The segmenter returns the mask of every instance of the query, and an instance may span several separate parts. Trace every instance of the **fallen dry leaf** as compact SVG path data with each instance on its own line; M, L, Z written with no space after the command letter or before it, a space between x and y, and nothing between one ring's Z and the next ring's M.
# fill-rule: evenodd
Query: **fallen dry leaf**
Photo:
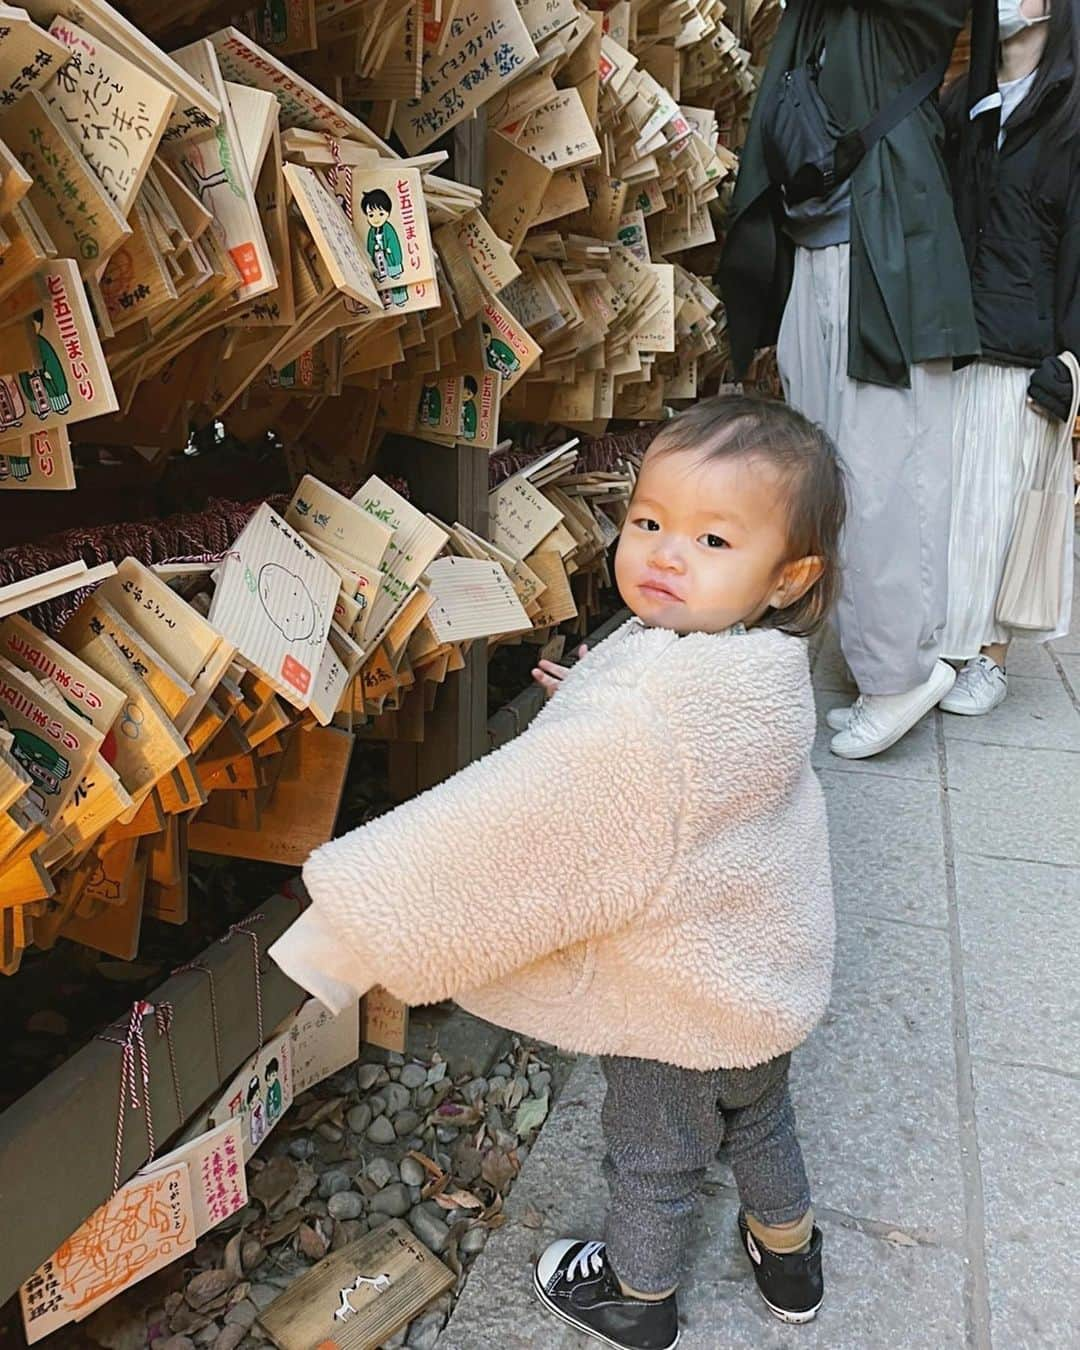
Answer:
M534 1230L538 1230L542 1228L544 1222L542 1214L533 1207L529 1207L525 1212L520 1221L524 1227Z
M462 1190L453 1190L434 1196L437 1204L442 1208L449 1210L458 1208L467 1209L483 1209L483 1203L472 1193Z
M249 1181L249 1195L262 1203L267 1211L271 1209L290 1192L297 1179L298 1174L296 1165L289 1157L280 1156L272 1159L258 1172Z

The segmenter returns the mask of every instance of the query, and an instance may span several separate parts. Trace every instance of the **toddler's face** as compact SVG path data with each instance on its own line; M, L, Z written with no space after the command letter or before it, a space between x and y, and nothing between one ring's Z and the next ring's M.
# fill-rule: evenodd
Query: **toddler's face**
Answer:
M703 460L699 452L692 450L646 456L618 547L615 566L618 588L626 605L647 624L681 632L720 632L739 622L753 624L768 608L790 602L785 590L789 572L787 528L783 489L777 473L766 463L751 457Z

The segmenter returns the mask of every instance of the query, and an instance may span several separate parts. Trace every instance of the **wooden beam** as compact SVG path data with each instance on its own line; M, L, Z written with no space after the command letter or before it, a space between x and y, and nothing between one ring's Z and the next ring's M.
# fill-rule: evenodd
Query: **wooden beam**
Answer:
M0 1190L4 1211L4 1231L19 1239L0 1242L0 1304L111 1195L119 1093L121 1048L96 1038L0 1115ZM172 1004L173 1033L184 1117L177 1110L166 1041L158 1036L151 1016L143 1021L150 1062L151 1102L158 1149L223 1086L258 1045L252 942L238 933L227 942L214 942L199 958L213 973L220 1031L221 1073L217 1071L208 977L195 971L173 976L147 997L149 1002ZM260 941L264 1036L305 1001L306 994L264 956L268 947L298 915L297 902L278 894L253 912L262 917L249 925ZM129 1179L148 1159L145 1115L128 1110L125 1120L121 1180Z

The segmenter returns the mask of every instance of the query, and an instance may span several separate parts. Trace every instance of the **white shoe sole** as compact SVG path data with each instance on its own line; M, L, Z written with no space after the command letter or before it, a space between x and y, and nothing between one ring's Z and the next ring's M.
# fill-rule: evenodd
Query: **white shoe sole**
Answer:
M579 1332L616 1350L623 1350L623 1346L598 1332L590 1329L560 1310L548 1296L534 1269L534 1290L543 1307L556 1317ZM681 1329L673 1341L662 1350L674 1350L681 1338Z
M798 1313L782 1309L771 1303L759 1289L762 1300L777 1319L789 1325L804 1325L815 1319L823 1301L822 1299L813 1309Z
M905 736L920 720L946 697L955 682L956 675L951 667L946 667L948 675L935 676L932 686L912 709L907 719L878 741L859 745L850 749L837 747L836 741L846 733L842 732L831 742L830 748L833 754L846 759L853 760L872 757L890 748Z
M953 715L968 716L981 716L986 715L1000 707L1007 696L1007 692L1002 698L997 700L989 706L984 708L973 707L969 703L964 706L952 705L948 702L952 691L939 704L943 711Z

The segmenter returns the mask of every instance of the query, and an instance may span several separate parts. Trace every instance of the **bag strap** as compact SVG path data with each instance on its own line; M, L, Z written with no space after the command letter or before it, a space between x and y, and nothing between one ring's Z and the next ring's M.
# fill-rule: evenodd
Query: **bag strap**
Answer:
M867 153L875 144L898 125L928 97L942 86L951 62L947 61L928 70L906 87L865 126L851 134L851 138L861 143L863 155Z
M1072 461L1072 437L1077 417L1080 412L1080 361L1070 350L1060 353L1059 358L1069 371L1071 377L1073 390L1069 415L1063 425L1059 438L1050 451L1046 452L1046 467L1043 476L1042 491L1053 491L1060 471L1060 460Z

